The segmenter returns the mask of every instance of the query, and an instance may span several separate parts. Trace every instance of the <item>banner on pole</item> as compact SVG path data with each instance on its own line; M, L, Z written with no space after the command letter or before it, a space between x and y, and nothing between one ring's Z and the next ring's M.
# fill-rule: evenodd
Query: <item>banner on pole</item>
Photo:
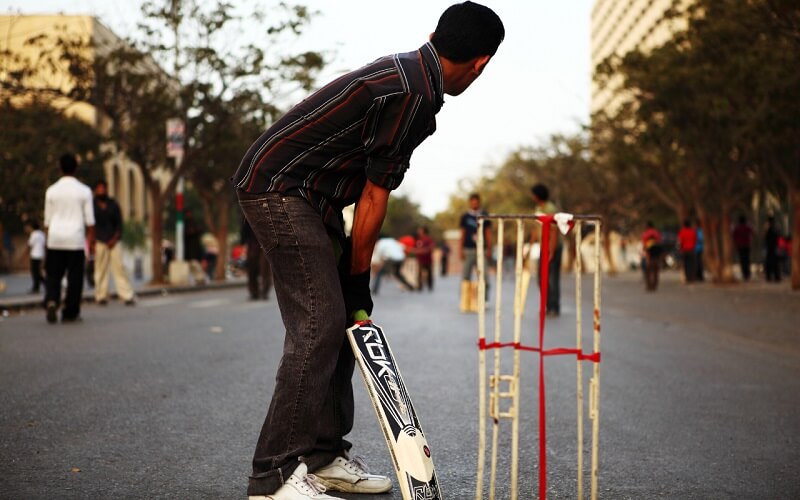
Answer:
M178 158L183 156L184 152L185 124L183 120L178 118L172 118L167 120L166 125L166 136L167 140L166 151L168 157Z

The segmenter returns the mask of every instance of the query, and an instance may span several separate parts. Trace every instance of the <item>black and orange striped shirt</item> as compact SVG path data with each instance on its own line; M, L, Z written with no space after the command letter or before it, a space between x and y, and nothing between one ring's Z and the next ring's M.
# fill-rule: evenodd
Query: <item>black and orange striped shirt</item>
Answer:
M390 190L397 188L402 181L414 149L436 129L435 116L443 104L443 76L438 56L432 44L426 43L417 51L384 57L359 69L344 75L322 88L295 106L264 132L248 150L232 180L236 188L252 193L275 192L304 197L319 211L326 225L336 232L342 233L341 209L358 200L367 179L380 186Z

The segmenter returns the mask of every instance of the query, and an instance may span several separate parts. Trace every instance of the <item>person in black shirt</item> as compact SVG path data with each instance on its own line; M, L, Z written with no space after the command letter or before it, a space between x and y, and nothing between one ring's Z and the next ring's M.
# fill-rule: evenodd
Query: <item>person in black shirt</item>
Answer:
M183 233L184 255L184 259L188 263L190 272L194 278L195 284L203 285L208 282L207 276L202 266L202 262L204 258L204 250L201 241L203 230L198 223L190 209L186 209L184 213L184 229Z
M461 217L460 222L461 234L459 250L459 254L462 264L462 276L460 306L461 312L477 312L477 297L478 283L471 280L474 271L477 276L478 255L477 249L479 221L478 217L488 215L486 211L481 208L481 200L479 194L471 193L468 200L469 208ZM491 221L487 219L484 223L484 262L485 298L489 298L489 287L488 273L491 260L492 238Z
M781 278L781 270L778 261L778 243L780 234L776 225L774 216L769 216L766 230L764 234L765 256L764 270L766 281L780 282Z
M98 304L105 305L108 301L108 289L109 273L113 275L116 290L119 297L126 305L135 305L134 292L122 263L122 249L119 243L122 236L123 222L120 208L116 200L108 196L106 181L99 180L94 187L95 239L94 277L95 289L95 299Z
M318 480L329 490L379 494L392 488L389 478L367 473L360 460L349 460L350 443L344 438L353 427L354 407L352 381L355 360L345 335L346 326L371 314L373 305L369 286L371 256L386 213L389 194L401 184L415 148L436 130L435 116L442 107L445 94L459 95L479 77L504 38L503 23L491 9L469 1L449 7L442 15L430 41L414 51L386 56L340 77L303 100L265 131L247 151L232 179L243 211L268 259L287 337L269 410L256 446L248 490L251 499L284 498L332 499L313 486ZM345 238L342 208L356 203L351 237Z

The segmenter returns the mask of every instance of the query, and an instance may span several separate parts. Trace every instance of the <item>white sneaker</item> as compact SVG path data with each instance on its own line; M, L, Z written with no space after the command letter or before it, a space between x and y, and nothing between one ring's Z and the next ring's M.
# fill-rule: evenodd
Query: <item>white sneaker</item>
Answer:
M316 476L312 474L307 474L307 467L305 463L300 463L288 480L274 493L269 495L263 495L249 496L249 500L340 500L334 497L324 494L326 488Z
M366 465L361 457L356 457L352 459L337 457L328 465L316 471L317 480L323 484L328 490L352 493L381 493L388 492L392 487L391 480L386 476L370 474Z

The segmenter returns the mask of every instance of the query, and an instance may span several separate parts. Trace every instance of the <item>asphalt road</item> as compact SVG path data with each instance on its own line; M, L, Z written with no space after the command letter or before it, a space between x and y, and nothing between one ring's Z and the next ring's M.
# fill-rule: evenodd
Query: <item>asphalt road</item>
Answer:
M85 305L82 324L48 325L38 310L0 319L0 499L188 498L244 499L252 449L270 397L282 343L282 326L275 301L248 302L243 289L141 298L138 307ZM684 286L668 275L657 293L646 294L636 274L604 280L600 426L600 497L608 499L800 499L800 294L760 284L722 288L706 284ZM376 300L375 320L384 327L427 435L445 496L449 499L474 499L477 447L477 319L457 311L457 278L440 280L434 293L403 293L389 280ZM548 498L576 498L575 358L558 357L547 359ZM538 474L537 357L523 354L520 498L535 498ZM356 396L355 453L365 456L374 472L391 473L388 453L361 380L355 375ZM575 335L574 277L564 275L564 315L547 322L547 346L571 346ZM508 435L503 433L497 498L508 498ZM536 306L533 287L524 326L524 343L534 343ZM396 486L392 494L375 496L376 500L400 499ZM510 298L510 281L502 291Z

